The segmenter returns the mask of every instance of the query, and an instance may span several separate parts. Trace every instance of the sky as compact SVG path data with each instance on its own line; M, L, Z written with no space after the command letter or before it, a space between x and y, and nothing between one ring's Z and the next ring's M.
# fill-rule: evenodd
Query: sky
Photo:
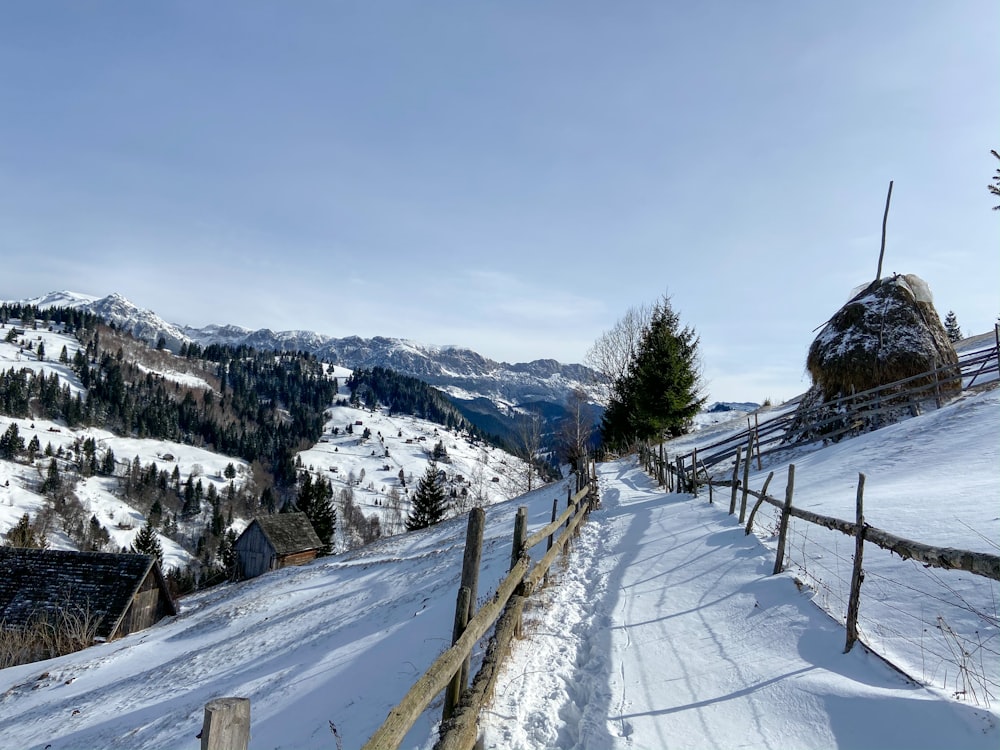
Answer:
M845 302L852 288L875 277L886 189L893 179L884 273L915 273L930 283L940 314L953 309L967 333L988 332L1000 312L1000 215L985 187L1000 164L988 152L1000 146L1000 7L995 2L765 3L430 2L50 2L0 4L0 299L22 299L64 289L100 296L116 292L178 324L232 323L250 328L315 330L331 336L378 335L465 346L498 360L582 362L591 344L629 309L669 294L682 320L698 331L710 400L785 400L809 387L804 361L815 330Z

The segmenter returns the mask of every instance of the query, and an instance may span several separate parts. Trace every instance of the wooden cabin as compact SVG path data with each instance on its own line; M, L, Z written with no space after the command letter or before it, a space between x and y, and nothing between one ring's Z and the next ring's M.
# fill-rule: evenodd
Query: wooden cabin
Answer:
M292 565L299 565L316 558L323 545L304 513L285 513L254 518L235 543L240 577L245 579L255 577L269 571Z
M164 617L178 614L156 559L148 555L0 547L0 621L8 628L29 627L37 618L48 618L50 622L58 622L60 614L72 616L81 615L97 619L96 639L111 640L149 627Z

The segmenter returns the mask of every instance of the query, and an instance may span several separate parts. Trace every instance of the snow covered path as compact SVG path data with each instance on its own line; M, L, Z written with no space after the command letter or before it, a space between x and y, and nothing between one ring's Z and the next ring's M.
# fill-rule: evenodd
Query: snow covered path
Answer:
M947 699L906 679L860 646L844 656L844 629L811 603L787 575L770 576L774 557L752 536L748 537L724 511L686 495L663 494L632 462L624 461L600 466L602 506L584 528L555 584L543 592L549 604L526 615L526 639L520 642L497 687L493 707L483 715L485 747L518 750L549 748L600 750L624 748L997 748L999 734L993 713Z

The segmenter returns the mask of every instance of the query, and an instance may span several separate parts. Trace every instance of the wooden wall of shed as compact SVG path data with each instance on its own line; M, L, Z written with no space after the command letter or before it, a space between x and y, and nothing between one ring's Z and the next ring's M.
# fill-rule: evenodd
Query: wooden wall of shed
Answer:
M238 559L240 577L244 579L258 576L281 565L275 565L275 551L258 524L253 522L238 539L235 547Z
M278 558L274 567L276 569L282 567L300 565L310 561L316 558L319 551L314 549L282 556Z
M150 627L169 613L170 607L164 599L165 594L157 584L154 573L151 569L133 598L117 631L113 634L114 638L122 637L130 633Z

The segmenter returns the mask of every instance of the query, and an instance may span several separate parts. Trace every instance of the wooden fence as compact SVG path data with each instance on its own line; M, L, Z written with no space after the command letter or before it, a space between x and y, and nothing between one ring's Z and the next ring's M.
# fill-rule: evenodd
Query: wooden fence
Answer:
M589 464L587 476L577 476L577 491L568 490L565 509L558 513L558 497L553 503L551 522L531 535L527 535L527 507L520 506L515 519L510 570L494 595L478 612L474 612L484 517L482 509L470 511L462 576L457 601L452 646L442 653L411 688L361 750L396 750L419 717L440 693L446 692L440 736L434 750L472 750L477 739L479 711L491 698L500 667L520 629L521 616L527 598L540 586L552 564L585 519L596 500L595 473ZM471 653L476 644L492 627L494 631L487 647L482 666L469 687L467 681ZM545 541L548 549L538 563L532 566L528 551Z
M863 548L866 541L906 559L913 559L927 567L964 571L1000 582L1000 555L930 545L900 537L865 523L863 514L864 474L859 474L856 499L856 516L853 522L794 507L792 503L794 490L795 465L788 466L788 479L784 499L768 496L767 489L775 472L770 472L760 492L750 490L747 479L751 458L749 454L742 462L743 480L737 479L741 465L741 448L736 449L733 480L719 480L688 473L678 460L675 465L649 446L644 446L640 458L647 472L660 479L661 484L698 495L699 487L708 486L710 503L714 501L714 490L724 488L730 491L729 515L739 514L740 525L746 524L745 533L750 535L758 511L764 502L780 509L776 558L773 573L777 574L784 569L786 541L790 516L855 538L855 550L846 623L847 633L845 651L849 651L858 638L857 628L858 606L862 581ZM747 517L748 497L756 498L756 502Z
M698 472L705 472L713 466L730 458L738 446L750 446L760 466L763 456L822 440L835 440L844 436L858 433L864 425L887 418L892 413L904 410L916 415L931 402L940 408L943 400L942 394L957 382L967 388L982 382L989 375L1000 372L1000 326L994 330L997 343L991 347L960 355L958 365L948 365L908 378L830 401L810 409L801 409L761 423L748 424L747 429L705 446L680 458L687 471L696 466ZM802 436L792 439L788 437L789 428L796 424L804 427Z

